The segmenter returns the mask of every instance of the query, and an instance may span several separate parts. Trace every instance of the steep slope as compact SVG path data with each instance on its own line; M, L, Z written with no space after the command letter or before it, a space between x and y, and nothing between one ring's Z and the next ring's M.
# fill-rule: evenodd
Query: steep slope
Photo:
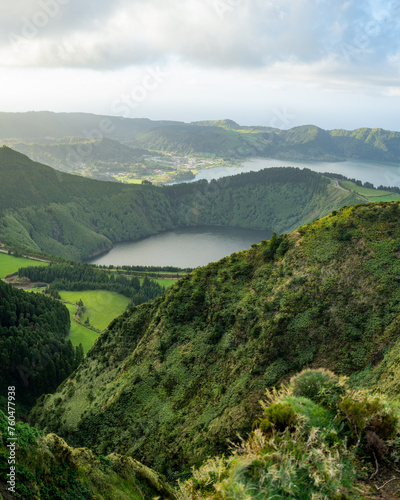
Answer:
M78 365L83 355L79 349L74 349L70 341L66 339L70 326L70 318L67 308L61 303L41 294L29 293L14 288L0 280L0 386L4 388L11 386L16 386L18 393L18 403L32 406L38 396L50 390L54 390ZM7 407L5 390L0 396L0 408Z
M113 454L109 456L96 456L87 448L72 449L60 438L53 434L45 436L27 425L19 422L11 429L16 434L11 434L6 416L0 410L0 494L5 499L18 498L25 500L69 499L78 500L149 500L155 498L166 500L176 498L163 477L131 458ZM14 451L15 462L8 462L11 453L9 437L18 436ZM16 468L15 475L6 477L11 467ZM15 485L6 482L14 479ZM15 496L10 492L16 492Z
M333 141L346 158L356 158L383 161L391 161L398 162L400 158L400 133L381 129L362 128L352 131L334 130L330 132Z
M0 150L0 210L0 239L10 245L53 254L69 259L81 260L112 247L113 243L139 239L164 230L191 225L223 225L279 231L287 231L312 220L344 205L355 203L361 199L356 195L336 189L322 175L306 170L278 168L235 176L210 182L202 181L195 183L164 187L148 185L127 185L92 180L59 172L30 160L25 156L3 146Z
M277 237L197 270L183 279L153 303L140 306L125 313L101 336L75 373L61 385L56 393L41 400L32 414L32 421L47 431L57 432L75 446L85 444L102 454L115 451L129 454L160 471L170 474L200 463L208 456L221 453L227 449L227 439L235 439L237 431L245 436L259 411L258 402L266 388L305 366L326 367L347 375L361 372L365 367L378 365L397 341L400 321L400 250L399 203L393 202L346 207L289 235Z
M113 183L108 183L82 178L56 171L50 167L32 161L26 156L4 146L0 150L0 209L16 209L31 206L45 205L51 203L67 203L78 197L92 199L121 192L124 186Z

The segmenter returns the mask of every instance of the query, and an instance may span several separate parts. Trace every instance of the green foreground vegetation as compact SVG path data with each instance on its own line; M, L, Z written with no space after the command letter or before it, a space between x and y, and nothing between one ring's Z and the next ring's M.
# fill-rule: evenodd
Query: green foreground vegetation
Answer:
M90 450L85 448L75 449L69 447L65 441L53 434L46 436L26 424L18 422L10 429L6 415L0 410L0 485L8 485L0 491L5 499L40 500L146 500L156 498L175 499L172 489L163 477L129 457L124 457L114 454L107 456L94 456ZM7 476L14 465L8 463L10 453L15 453L17 465L11 476ZM15 449L10 449L9 437L18 436Z
M344 377L339 378L325 369L315 370L306 370L295 376L278 391L268 391L262 402L263 411L260 417L253 425L254 430L229 455L210 459L198 469L194 469L191 479L180 483L177 498L181 500L193 500L210 499L217 500L240 499L264 500L269 499L318 499L341 500L374 498L377 486L371 479L378 473L377 460L392 464L391 472L396 483L400 478L396 471L400 446L399 407L386 399L368 392L350 390ZM395 499L400 489L396 484L393 491Z

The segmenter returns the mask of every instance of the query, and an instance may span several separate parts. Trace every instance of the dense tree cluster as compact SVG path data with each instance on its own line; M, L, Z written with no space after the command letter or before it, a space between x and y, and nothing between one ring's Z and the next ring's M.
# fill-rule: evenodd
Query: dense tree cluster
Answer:
M131 300L130 305L138 305L152 300L165 292L165 288L161 286L156 282L145 277L142 284L137 277L129 277L123 274L110 272L86 263L74 263L70 264L54 264L44 267L34 267L22 268L18 271L19 277L26 277L35 282L44 282L50 284L49 292L56 297L56 290L68 290L73 291L102 289L116 292L126 296Z
M0 280L0 378L2 386L12 385L17 387L19 401L26 401L45 392L53 390L76 368L83 356L83 352L81 347L74 349L70 341L64 339L70 328L70 319L68 310L63 304L41 294L29 293L13 288Z

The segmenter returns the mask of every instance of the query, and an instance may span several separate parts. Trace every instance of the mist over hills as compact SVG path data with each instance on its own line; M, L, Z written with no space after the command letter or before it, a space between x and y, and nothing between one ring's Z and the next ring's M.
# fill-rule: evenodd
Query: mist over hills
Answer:
M260 156L288 159L338 161L352 158L394 162L400 161L400 133L379 129L361 128L353 131L339 130L327 131L313 125L300 126L285 130L269 127L255 127L241 126L231 120L219 120L188 123L173 121L155 121L139 118L134 119L78 113L53 113L49 112L7 113L2 112L0 116L0 139L17 139L31 142L47 142L67 137L82 138L89 140L98 140L105 137L114 139L130 146L180 154L207 154L221 157L240 158Z

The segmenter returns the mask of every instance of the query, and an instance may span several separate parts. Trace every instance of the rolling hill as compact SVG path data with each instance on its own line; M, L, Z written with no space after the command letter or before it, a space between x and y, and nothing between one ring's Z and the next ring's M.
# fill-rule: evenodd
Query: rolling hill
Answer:
M66 158L60 158L63 154L56 142L63 138L72 138L88 141L98 141L105 138L109 138L137 148L189 155L198 154L232 158L244 158L258 156L297 160L313 160L336 161L348 159L361 159L385 162L400 162L400 132L388 131L380 129L361 128L353 131L339 130L326 131L313 125L298 126L285 131L270 127L249 127L241 126L231 120L219 120L188 123L173 121L152 121L148 119L133 119L77 113L29 112L31 113L0 113L0 137L9 145L19 144L22 152L46 155L49 161L42 157L36 156L37 160L56 166L57 161L66 164ZM63 140L67 145L70 140ZM33 147L32 143L41 145Z

